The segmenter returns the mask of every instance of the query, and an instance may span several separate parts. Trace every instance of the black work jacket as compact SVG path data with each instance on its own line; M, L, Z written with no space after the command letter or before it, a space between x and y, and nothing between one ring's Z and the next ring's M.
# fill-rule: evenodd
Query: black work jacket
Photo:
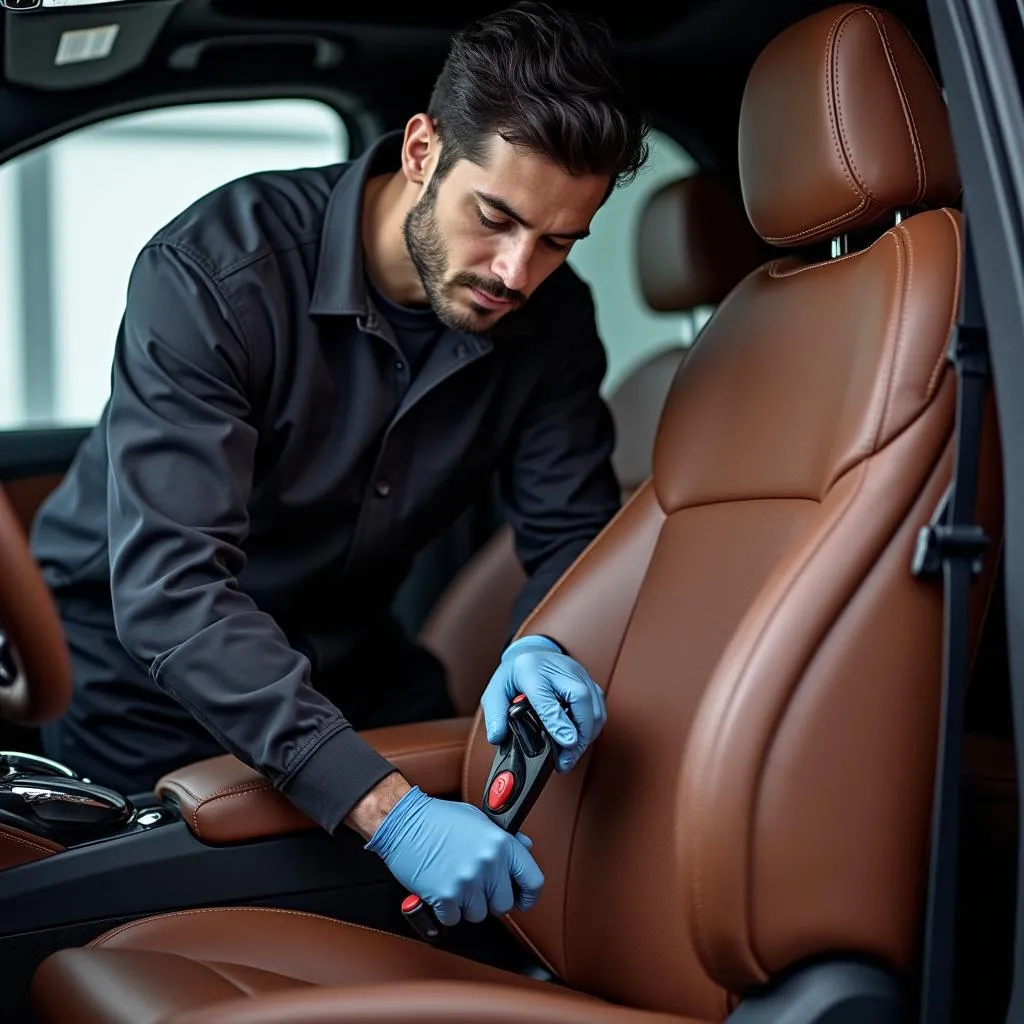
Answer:
M366 178L398 166L397 137L391 134L353 163L255 175L228 184L199 200L153 237L136 259L116 346L110 400L65 480L44 507L32 537L36 555L53 589L108 582L118 639L129 657L147 668L156 685L186 707L226 749L262 772L297 805L330 831L391 766L360 739L339 709L313 686L318 671L342 662L369 620L387 608L414 555L498 475L520 558L529 575L509 628L519 623L619 508L618 488L610 462L614 426L598 391L607 366L589 289L566 264L545 281L525 306L503 318L487 336L446 330L413 380L393 335L367 296L361 238L361 199Z

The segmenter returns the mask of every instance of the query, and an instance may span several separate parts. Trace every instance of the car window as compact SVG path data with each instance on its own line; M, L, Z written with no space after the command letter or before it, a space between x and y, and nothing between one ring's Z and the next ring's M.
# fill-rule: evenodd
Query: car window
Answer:
M615 190L595 217L590 237L574 247L568 261L592 287L597 312L598 328L608 354L608 368L603 389L609 393L633 367L653 351L675 344L689 344L710 311L702 310L681 314L653 312L646 304L640 288L636 262L636 232L643 209L651 195L666 183L696 173L697 164L678 143L666 134L653 130L650 135L651 154L648 162L629 186Z
M162 226L202 194L230 180L260 170L329 164L348 157L348 140L343 121L333 108L314 100L263 100L189 105L126 116L85 128L0 166L0 427L88 425L97 419L109 393L110 364L132 264L143 245Z

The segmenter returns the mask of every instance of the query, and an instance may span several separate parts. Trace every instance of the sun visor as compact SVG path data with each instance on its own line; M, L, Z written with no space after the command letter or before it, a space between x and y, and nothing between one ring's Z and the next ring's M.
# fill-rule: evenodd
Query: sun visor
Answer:
M4 36L4 76L9 83L45 90L66 90L102 84L118 78L141 65L180 0L141 0L129 3L83 0L0 0L7 9Z

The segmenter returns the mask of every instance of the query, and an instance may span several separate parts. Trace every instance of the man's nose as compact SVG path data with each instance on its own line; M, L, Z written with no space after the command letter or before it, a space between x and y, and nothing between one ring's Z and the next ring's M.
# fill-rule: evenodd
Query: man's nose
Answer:
M529 274L529 265L533 250L533 244L527 239L508 240L501 249L492 265L492 270L509 291L521 292L526 290Z

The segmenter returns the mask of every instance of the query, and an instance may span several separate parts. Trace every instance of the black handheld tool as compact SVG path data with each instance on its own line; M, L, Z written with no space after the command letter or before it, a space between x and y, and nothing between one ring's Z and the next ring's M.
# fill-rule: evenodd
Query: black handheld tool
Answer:
M522 693L514 698L508 712L508 727L506 736L497 749L485 784L482 805L483 812L503 829L513 834L517 832L534 804L554 767L554 745L538 716ZM402 913L413 929L428 942L438 942L442 933L442 928L431 907L415 894L411 894L402 901Z
M417 895L411 893L403 901L401 905L402 914L416 932L424 939L429 942L436 942L441 936L441 926L431 907Z
M484 791L482 809L500 827L513 834L517 833L543 788L554 767L554 745L536 712L521 693L513 700L508 713L508 729L496 752Z

